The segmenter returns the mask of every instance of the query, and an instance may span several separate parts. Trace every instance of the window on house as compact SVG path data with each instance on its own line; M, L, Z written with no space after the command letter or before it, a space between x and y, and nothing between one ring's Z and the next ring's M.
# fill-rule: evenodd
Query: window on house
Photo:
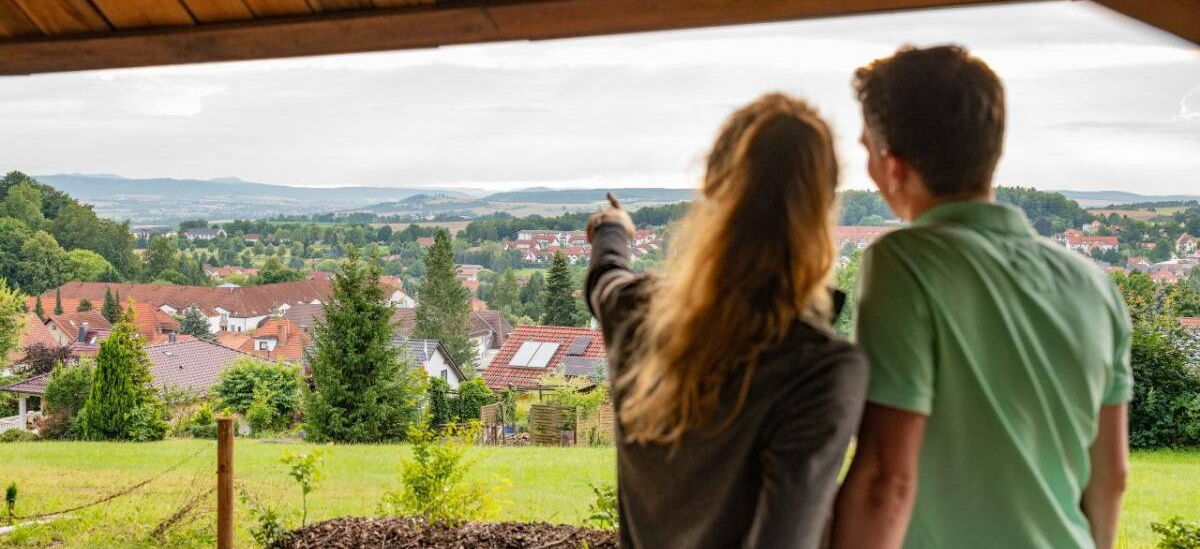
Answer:
M264 340L256 341L257 345L257 349L260 350L268 350L268 342Z
M448 381L448 370L443 370L440 372L441 378L444 381Z

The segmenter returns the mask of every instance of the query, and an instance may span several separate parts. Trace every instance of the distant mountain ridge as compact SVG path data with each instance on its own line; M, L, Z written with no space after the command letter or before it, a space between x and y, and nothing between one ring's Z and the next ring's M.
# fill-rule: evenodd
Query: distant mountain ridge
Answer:
M496 202L545 203L554 204L581 204L604 201L610 189L554 189L542 187L537 187L521 190L500 192L485 196L485 200ZM661 188L618 188L610 190L619 200L631 202L639 201L674 202L692 200L695 196L695 189Z
M133 179L105 174L51 174L33 176L37 180L51 185L77 197L86 199L111 197L115 195L152 195L199 198L217 196L270 196L287 199L313 199L402 200L414 195L435 193L455 197L469 197L467 193L451 189L409 188L403 187L363 187L353 186L331 187L306 187L250 182L230 177L207 180L164 178Z
M1139 203L1185 201L1200 200L1200 195L1146 195L1122 191L1084 191L1058 190L1053 192L1057 192L1075 201L1085 208L1095 208L1113 205L1122 205Z

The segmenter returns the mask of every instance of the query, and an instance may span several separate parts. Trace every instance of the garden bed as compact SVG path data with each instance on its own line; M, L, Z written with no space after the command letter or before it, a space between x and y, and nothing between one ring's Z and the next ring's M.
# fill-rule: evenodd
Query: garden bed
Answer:
M616 549L618 544L615 532L586 529L573 526L517 522L495 523L469 523L454 528L427 524L423 519L405 517L401 518L341 518L318 523L291 532L274 546L278 549L310 549L315 548L348 549L366 548L459 549L572 549L584 547L591 549Z

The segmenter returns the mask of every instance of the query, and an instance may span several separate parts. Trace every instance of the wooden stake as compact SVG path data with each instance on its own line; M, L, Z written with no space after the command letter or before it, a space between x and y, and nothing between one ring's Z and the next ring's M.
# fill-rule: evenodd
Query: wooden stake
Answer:
M217 421L217 435L218 441L217 466L217 549L233 549L233 458L234 426L233 417L219 417Z

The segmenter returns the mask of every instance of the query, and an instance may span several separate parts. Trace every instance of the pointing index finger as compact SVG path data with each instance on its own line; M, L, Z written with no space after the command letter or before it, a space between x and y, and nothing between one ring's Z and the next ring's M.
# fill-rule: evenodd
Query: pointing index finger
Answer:
M618 209L621 207L618 201L614 195L609 191L606 196L611 206Z

